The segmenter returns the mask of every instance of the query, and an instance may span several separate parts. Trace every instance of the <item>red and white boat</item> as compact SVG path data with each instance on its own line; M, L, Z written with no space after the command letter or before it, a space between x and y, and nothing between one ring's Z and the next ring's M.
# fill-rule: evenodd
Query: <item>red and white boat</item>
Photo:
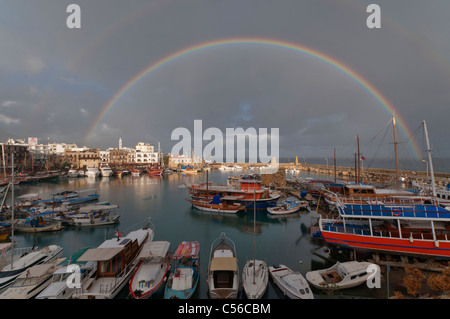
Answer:
M260 180L242 178L226 185L214 185L208 182L200 184L192 185L191 184L189 192L190 198L188 201L194 200L204 200L207 198L212 198L215 196L220 196L222 201L234 202L242 205L246 208L253 209L256 204L256 209L266 209L269 207L275 207L277 204L277 200L282 196L280 192L271 190L268 188L263 187Z
M170 246L170 242L166 241L155 241L153 242L147 242L143 247L137 258L139 263L130 281L129 286L130 295L135 299L147 299L162 289L166 277L170 268L170 264L171 258L169 250Z
M152 166L147 169L147 171L148 175L153 176L161 176L162 174L163 169L158 166Z

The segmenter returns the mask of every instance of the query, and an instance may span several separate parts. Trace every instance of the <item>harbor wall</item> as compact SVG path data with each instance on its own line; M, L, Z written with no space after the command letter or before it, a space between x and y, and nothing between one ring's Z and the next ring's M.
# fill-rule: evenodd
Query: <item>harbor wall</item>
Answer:
M355 180L355 167L350 167L336 166L336 171L332 165L311 164L299 163L279 163L279 169L284 171L287 169L296 169L300 171L321 175L328 175L330 180L332 180L336 174L336 180ZM365 182L386 182L393 181L396 175L396 169L366 168L362 168L360 175ZM429 172L423 171L403 170L399 170L399 177L403 178L407 181L421 181L425 182L430 180ZM446 173L434 172L436 184L444 186L450 183L450 174ZM235 163L245 169L251 166L260 167L267 165L263 163ZM209 165L213 168L218 168L223 165L231 164L229 163L215 163Z

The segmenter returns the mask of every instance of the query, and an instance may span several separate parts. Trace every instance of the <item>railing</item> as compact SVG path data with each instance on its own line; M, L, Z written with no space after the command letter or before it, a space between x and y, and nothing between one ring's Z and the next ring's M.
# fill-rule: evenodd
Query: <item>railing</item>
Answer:
M360 205L348 204L339 212L345 216L372 217L382 217L405 218L413 218L417 219L421 218L426 219L450 219L450 212L437 206L431 205L418 205L406 206L396 205L392 206L382 205Z
M20 258L23 255L32 251L33 251L33 247L24 247L20 248L11 248L11 250L8 250L4 255L2 254L0 258L0 267L2 268L10 264L11 264L11 254L13 254L12 258L14 262Z
M446 242L450 241L449 234L435 234L435 236L431 233L417 233L405 231L402 231L400 237L400 232L395 230L385 231L372 229L372 234L369 227L358 227L358 225L346 224L340 224L340 220L338 224L333 223L330 225L322 224L322 229L329 232L348 234L365 236L386 238L407 239L411 241L416 240L446 241Z

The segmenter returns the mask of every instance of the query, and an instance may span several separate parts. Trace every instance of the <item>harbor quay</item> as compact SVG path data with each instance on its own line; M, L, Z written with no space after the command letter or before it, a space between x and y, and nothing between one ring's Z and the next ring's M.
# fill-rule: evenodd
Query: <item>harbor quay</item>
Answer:
M336 175L336 179L343 180L354 181L356 176L354 167L336 166L336 168L332 165L312 164L291 162L289 163L279 163L279 171L294 170L302 172L307 172L313 174L330 176L329 177L331 181ZM372 168L363 168L359 174L361 177L363 182L392 182L396 175L396 169ZM430 180L429 174L425 171L407 170L399 170L399 178L408 182L416 181L425 182ZM436 185L445 186L450 182L450 173L445 173L436 172L434 173ZM235 163L239 166L246 170L252 167L259 168L268 165L264 163ZM208 165L213 169L217 169L230 163L215 163Z

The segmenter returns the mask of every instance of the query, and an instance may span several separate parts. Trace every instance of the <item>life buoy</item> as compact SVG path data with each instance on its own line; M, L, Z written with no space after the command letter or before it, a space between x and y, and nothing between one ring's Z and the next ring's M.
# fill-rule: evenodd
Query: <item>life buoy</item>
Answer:
M395 216L400 216L401 214L400 210L396 209L393 209L392 215Z
M94 224L94 220L91 220L90 223L93 224Z

